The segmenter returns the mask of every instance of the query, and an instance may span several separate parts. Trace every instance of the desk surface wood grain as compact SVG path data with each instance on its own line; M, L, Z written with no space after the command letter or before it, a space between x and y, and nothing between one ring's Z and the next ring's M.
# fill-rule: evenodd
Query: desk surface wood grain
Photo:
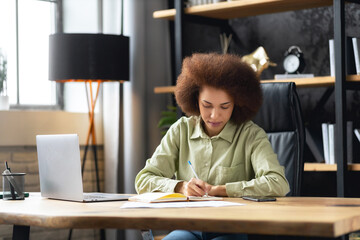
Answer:
M278 198L276 202L254 202L233 198L225 200L245 203L245 206L210 208L187 208L177 209L173 208L161 209L120 209L123 201L95 203L81 203L46 199L40 197L39 193L30 193L30 197L23 201L6 201L0 200L0 224L24 225L57 228L107 228L130 229L182 229L221 232L234 232L264 234L272 234L306 236L315 236L334 237L360 230L360 199L340 198L308 198L298 197Z

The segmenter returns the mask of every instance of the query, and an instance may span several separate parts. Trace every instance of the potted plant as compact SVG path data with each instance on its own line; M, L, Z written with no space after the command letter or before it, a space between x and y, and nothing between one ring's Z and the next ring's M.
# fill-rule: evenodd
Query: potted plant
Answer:
M0 48L0 110L9 110L9 97L7 94L7 60L5 54L4 55Z
M161 134L164 135L165 135L170 126L177 121L177 115L176 110L178 109L174 106L168 105L167 107L167 111L162 111L161 113L161 117L158 124L158 128L161 130Z

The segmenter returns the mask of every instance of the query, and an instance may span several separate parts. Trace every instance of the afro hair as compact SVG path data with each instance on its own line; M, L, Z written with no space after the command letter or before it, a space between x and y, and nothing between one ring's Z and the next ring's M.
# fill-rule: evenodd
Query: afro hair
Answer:
M231 118L235 123L240 124L253 118L259 109L262 103L262 91L260 85L260 81L253 69L238 56L231 54L203 53L196 53L189 57L186 57L183 61L181 73L178 78L175 90L175 97L178 105L187 116L199 116L198 98L200 89L204 86L208 86L224 90L234 99L234 109Z

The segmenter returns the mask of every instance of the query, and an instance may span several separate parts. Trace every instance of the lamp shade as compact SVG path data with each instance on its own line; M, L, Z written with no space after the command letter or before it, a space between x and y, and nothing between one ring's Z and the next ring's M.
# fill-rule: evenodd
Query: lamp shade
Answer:
M129 80L129 38L122 35L94 34L76 34L58 33L49 36L49 79L58 81L65 80L103 80L118 81Z

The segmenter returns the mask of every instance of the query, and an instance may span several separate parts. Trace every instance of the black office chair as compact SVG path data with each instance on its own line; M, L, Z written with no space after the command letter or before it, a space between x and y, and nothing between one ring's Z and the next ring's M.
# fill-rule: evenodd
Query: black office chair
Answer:
M263 91L263 104L258 113L253 120L257 124L265 130L268 135L273 148L278 157L280 164L285 167L285 174L290 186L290 191L286 196L300 196L301 185L304 165L303 156L305 141L305 131L302 117L302 113L299 99L296 90L296 85L292 82L285 82L281 83L265 83L261 84Z

